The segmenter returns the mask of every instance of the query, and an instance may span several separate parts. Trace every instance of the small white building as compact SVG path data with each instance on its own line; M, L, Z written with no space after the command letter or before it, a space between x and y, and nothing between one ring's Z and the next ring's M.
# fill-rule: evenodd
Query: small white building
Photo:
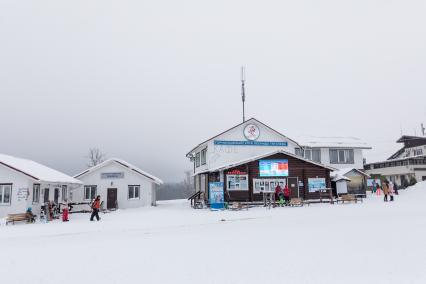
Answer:
M75 176L84 183L84 187L79 196L74 196L74 201L89 202L93 200L97 195L101 195L101 201L104 201L104 208L108 209L127 208L132 208L146 206L156 206L156 192L158 188L163 182L159 179L122 160L113 158L99 164Z
M302 147L296 149L296 154L306 159L339 169L355 169L362 170L364 167L364 160L363 151L366 150L373 149L367 143L358 138L352 137L327 137L305 136L301 136L296 139Z
M82 184L81 181L55 170L30 160L0 154L0 218L4 217L8 214L25 213L27 208L31 207L34 213L38 215L40 212L42 204L48 201L53 201L58 204L65 199L72 199L74 193L77 192Z

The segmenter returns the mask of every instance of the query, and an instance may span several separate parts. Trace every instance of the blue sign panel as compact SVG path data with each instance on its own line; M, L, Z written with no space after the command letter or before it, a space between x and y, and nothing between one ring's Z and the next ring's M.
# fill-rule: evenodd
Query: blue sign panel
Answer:
M209 185L209 196L210 208L213 210L219 210L224 208L224 183L222 182L210 182Z
M270 142L264 141L266 142L258 141L230 141L218 140L214 140L214 145L218 145L237 146L276 146L287 147L289 143L285 142Z
M308 178L308 184L309 192L313 192L320 191L326 189L326 182L325 178Z

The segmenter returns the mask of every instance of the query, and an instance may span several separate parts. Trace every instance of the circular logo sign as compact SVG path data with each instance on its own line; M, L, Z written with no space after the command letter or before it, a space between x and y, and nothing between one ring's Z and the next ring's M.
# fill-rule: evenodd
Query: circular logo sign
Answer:
M253 124L249 124L245 126L244 131L244 135L246 139L252 141L258 139L258 138L260 135L260 131L257 125Z

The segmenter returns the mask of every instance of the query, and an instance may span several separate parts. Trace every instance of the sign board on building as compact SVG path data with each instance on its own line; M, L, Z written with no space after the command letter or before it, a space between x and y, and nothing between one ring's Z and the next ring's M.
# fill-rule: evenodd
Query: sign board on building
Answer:
M223 209L224 207L224 183L222 182L210 182L209 185L209 198L210 206L212 210L216 210Z
M315 192L323 190L327 188L326 186L326 182L325 178L308 178L308 186L309 192Z
M285 177L289 175L288 159L283 159L281 160L260 160L259 163L259 176L262 177Z
M17 192L17 200L20 201L24 200L28 200L29 194L29 189L27 188L19 188Z
M112 172L108 173L101 173L101 179L123 179L124 177L124 172Z
M278 142L258 141L236 141L218 140L214 140L214 145L236 146L270 146L283 147L287 147L289 143L285 142Z
M245 126L244 131L244 135L247 140L252 141L256 140L258 139L260 135L260 131L257 125L253 124L249 124Z

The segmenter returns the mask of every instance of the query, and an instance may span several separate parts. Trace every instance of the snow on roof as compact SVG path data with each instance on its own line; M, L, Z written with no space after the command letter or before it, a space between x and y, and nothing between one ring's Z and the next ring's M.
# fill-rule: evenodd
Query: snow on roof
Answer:
M90 172L92 172L109 164L113 162L117 163L122 166L128 168L133 171L153 181L158 185L163 184L162 180L150 174L149 174L135 166L123 160L116 158L111 158L101 163L82 172L73 177L78 178Z
M238 166L244 164L254 161L276 154L281 153L312 164L334 171L337 169L320 163L319 163L306 159L289 152L282 150L277 150L263 154L255 156L236 162L225 165L211 169L207 169L207 170L195 173L194 175L202 173L213 172L219 171L220 170L224 170Z
M349 173L353 171L355 171L362 175L367 176L365 177L370 177L369 175L355 168L344 168L342 169L336 170L330 173L330 177L331 176L333 181L335 181L342 180L342 179L350 181L351 179L346 176Z
M297 140L300 144L306 147L321 147L328 148L332 147L341 148L353 148L368 149L372 149L370 145L358 138L354 137L326 137L310 136L305 135L297 137Z
M25 175L37 181L43 182L58 183L83 184L82 182L72 177L60 172L38 163L31 160L24 159L2 154L0 154L0 164Z

